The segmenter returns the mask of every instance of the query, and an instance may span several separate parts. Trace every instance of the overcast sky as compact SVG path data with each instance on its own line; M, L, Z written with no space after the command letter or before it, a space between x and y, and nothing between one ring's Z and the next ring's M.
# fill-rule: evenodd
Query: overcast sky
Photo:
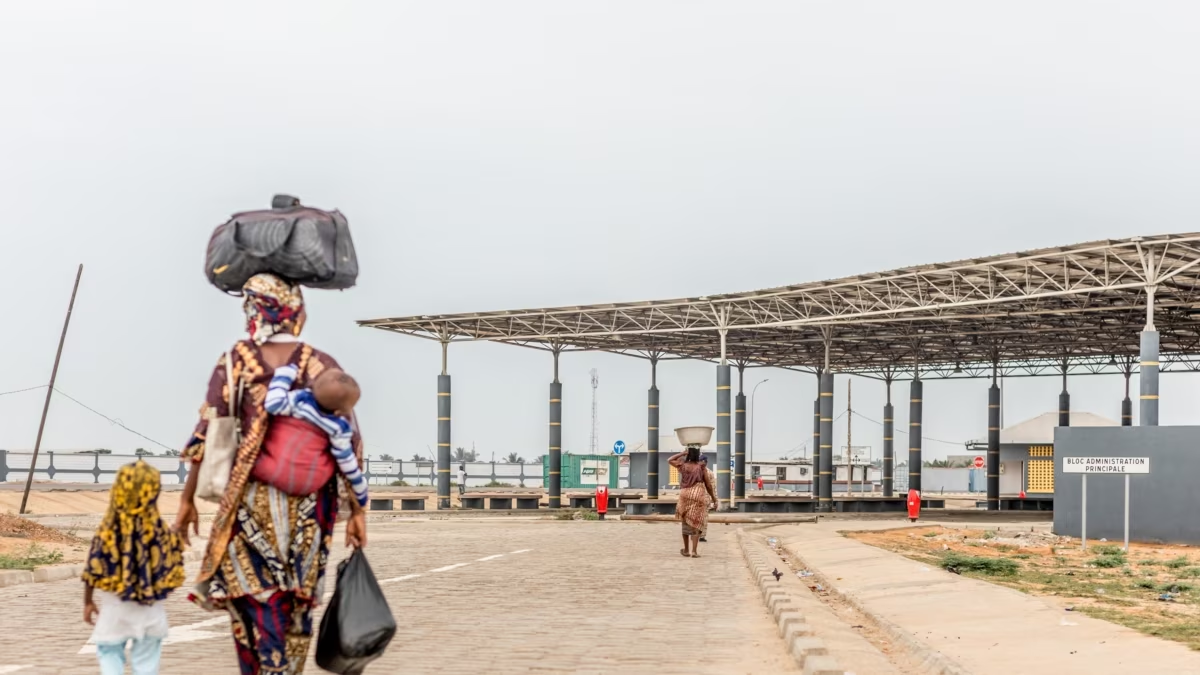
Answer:
M287 192L349 216L362 269L358 287L344 293L310 291L308 341L334 355L364 386L360 413L370 453L408 456L434 447L438 344L355 327L355 319L663 298L745 290L1102 238L1196 230L1198 214L1200 6L1187 2L501 2L217 2L195 3L47 1L0 4L0 188L5 210L0 245L1 393L46 383L77 263L86 267L59 377L59 389L157 441L178 448L191 431L214 360L243 332L239 302L208 286L201 267L210 231L235 211L267 206L273 192ZM550 355L504 345L452 345L454 442L490 454L539 454L545 450ZM599 369L600 444L643 442L648 364L618 355L580 353L563 356L565 450L587 451L590 421L588 370ZM755 454L775 456L809 442L815 377L769 369L747 373L747 386L770 377L757 393ZM925 430L927 456L937 457L986 432L986 382L927 382ZM674 361L660 366L663 429L715 420L714 366ZM61 397L54 398L43 448L161 449ZM0 395L0 448L32 448L43 392ZM1006 423L1057 409L1058 380L1047 378L1006 384ZM1196 423L1200 375L1167 375L1162 382L1162 423ZM1073 378L1074 408L1118 417L1121 377ZM885 392L879 382L854 380L854 409L878 420ZM880 427L859 420L854 443L881 447ZM838 378L835 409L845 408L845 379ZM907 406L897 406L897 429L907 428Z

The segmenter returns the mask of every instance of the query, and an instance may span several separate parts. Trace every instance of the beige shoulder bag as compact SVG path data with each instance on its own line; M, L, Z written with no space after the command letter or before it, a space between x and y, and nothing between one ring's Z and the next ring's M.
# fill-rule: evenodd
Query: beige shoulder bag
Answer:
M228 415L211 419L208 424L205 440L205 450L200 466L195 497L213 502L219 502L223 496L229 481L233 465L240 442L240 403L243 391L243 380L239 377L235 388L233 381L233 353L232 348L226 355L225 365L228 394Z

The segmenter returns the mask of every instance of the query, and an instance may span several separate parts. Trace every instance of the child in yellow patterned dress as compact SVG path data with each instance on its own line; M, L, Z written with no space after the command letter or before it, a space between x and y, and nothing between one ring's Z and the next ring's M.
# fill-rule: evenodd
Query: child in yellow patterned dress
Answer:
M161 519L156 503L162 485L159 472L142 460L120 467L112 487L109 507L94 537L82 578L84 585L84 621L95 626L91 641L96 644L102 675L124 674L126 644L131 641L130 660L134 675L158 674L162 640L167 636L168 626L164 599L184 581L181 540Z

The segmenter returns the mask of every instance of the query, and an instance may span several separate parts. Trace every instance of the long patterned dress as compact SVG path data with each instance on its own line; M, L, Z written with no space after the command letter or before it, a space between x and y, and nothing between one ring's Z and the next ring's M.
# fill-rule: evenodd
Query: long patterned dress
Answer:
M242 435L228 487L218 509L197 582L198 599L204 606L229 612L242 674L274 673L301 674L313 633L312 613L323 593L325 569L338 510L339 492L349 494L338 473L315 494L293 497L249 477L270 421L263 405L273 371L263 363L260 350L252 341L241 341L233 347L233 381L245 381L240 408ZM183 455L198 463L203 459L205 434L210 419L228 415L228 383L223 355L212 373L200 421ZM295 386L304 388L325 369L338 367L334 358L301 343L288 361L300 370ZM354 447L361 467L362 444L356 428Z
M681 490L676 507L676 519L681 521L684 536L702 536L706 534L708 514L711 494L715 493L715 487L712 475L701 463L676 460L672 462L680 472Z

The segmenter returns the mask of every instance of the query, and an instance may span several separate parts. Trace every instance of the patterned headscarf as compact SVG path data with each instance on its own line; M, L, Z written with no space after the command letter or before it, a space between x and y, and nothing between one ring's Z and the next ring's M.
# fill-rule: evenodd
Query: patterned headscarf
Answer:
M251 277L243 287L245 300L243 305L247 321L247 330L252 340L259 345L266 343L275 334L298 336L303 326L303 315L304 301L299 285L290 284L274 274L263 273Z
M83 581L94 588L116 594L123 600L147 605L166 598L169 593L183 583L185 577L180 538L162 520L156 503L161 487L159 471L141 460L119 469L111 491L110 505L93 539L86 566L82 574Z

